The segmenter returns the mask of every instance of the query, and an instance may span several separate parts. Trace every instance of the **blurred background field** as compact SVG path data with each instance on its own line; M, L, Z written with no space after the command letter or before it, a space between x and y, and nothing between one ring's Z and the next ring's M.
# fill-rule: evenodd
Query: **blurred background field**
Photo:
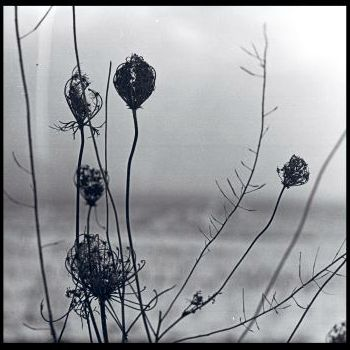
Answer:
M148 287L144 295L153 296L153 289L160 291L182 281L204 244L204 238L196 226L206 227L208 215L220 209L221 199L202 196L171 195L158 196L134 197L132 201L132 223L138 260L145 259L147 264L141 273L141 283ZM245 304L247 316L252 314L270 277L292 236L301 217L304 204L288 200L288 190L271 227L260 240L214 304L190 316L176 327L164 340L168 341L235 324L242 315L242 288L245 288ZM5 201L4 206L4 342L44 342L49 340L49 332L44 330L35 331L25 327L24 323L40 328L46 326L40 315L40 303L43 297L31 210ZM210 251L204 258L192 282L188 285L169 317L174 318L186 307L194 292L201 290L204 296L211 294L268 219L273 209L275 198L266 198L261 201L250 201L248 205L258 211L251 213L239 211ZM302 253L302 274L305 281L310 276L316 252L320 248L315 271L330 262L345 237L345 203L315 201L302 235L276 284L277 299L281 299L299 285L298 268L299 251ZM62 316L68 306L68 299L64 296L66 288L73 285L63 264L67 251L73 243L74 219L74 203L58 203L49 201L42 204L40 215L42 228L43 244L59 242L44 249L48 280L55 317ZM326 334L333 324L345 318L345 278L338 277L333 280L325 290L332 295L321 293L296 335L293 341L324 342ZM246 342L285 342L303 311L293 305L277 314L270 313L259 320L260 331L247 334ZM76 315L71 315L64 340L76 342L88 340L86 329L81 330L80 321ZM199 340L209 342L234 342L244 329L239 329ZM174 292L162 296L157 307L151 314L155 322L159 308L164 310ZM304 306L316 291L314 286L304 291L297 299ZM142 341L144 334L136 332L131 336L130 341ZM103 205L100 206L99 219L104 222ZM110 323L111 339L118 340L113 334L114 327ZM94 232L101 232L97 225L93 223Z

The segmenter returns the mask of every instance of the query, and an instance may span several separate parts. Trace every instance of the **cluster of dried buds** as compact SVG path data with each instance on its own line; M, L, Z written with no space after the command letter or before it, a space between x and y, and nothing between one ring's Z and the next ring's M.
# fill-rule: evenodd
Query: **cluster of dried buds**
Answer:
M77 169L75 179L75 184L78 185L79 183L79 190L82 197L86 200L86 204L90 206L95 206L97 201L98 201L104 192L105 186L103 176L100 170L93 168L88 165L84 165ZM108 180L107 174L105 174L105 178Z
M283 185L287 188L294 186L299 186L304 184L308 182L310 173L308 167L307 163L301 158L295 155L293 155L290 160L290 161L285 164L281 169L277 167L277 172L280 178Z
M120 96L126 103L129 108L133 110L140 108L142 104L146 101L155 89L156 72L154 68L144 61L143 57L139 56L136 54L132 54L131 57L126 59L126 62L119 65L114 75L113 82L116 90Z

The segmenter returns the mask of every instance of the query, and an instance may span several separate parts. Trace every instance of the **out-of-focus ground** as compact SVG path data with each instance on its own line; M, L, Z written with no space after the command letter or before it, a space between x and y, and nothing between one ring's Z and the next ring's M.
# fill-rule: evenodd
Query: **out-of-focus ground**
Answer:
M142 285L147 285L144 299L153 296L153 289L160 291L175 284L181 284L204 244L204 238L196 226L206 227L208 215L220 212L221 200L197 196L161 196L133 197L131 218L138 260L145 259L147 263L140 275ZM305 203L290 202L286 193L271 227L258 242L214 304L189 316L172 331L163 341L169 341L236 324L242 316L242 287L245 292L245 306L247 318L252 314L273 271L295 231L301 217ZM43 297L32 211L4 200L4 342L45 342L49 340L49 332L44 330L30 330L24 323L34 327L47 327L40 315L40 303ZM194 292L201 290L204 297L214 292L217 287L240 257L251 241L268 220L274 206L274 198L258 201L250 201L248 205L258 212L238 211L236 216L231 219L227 228L203 259L199 269L170 314L170 319L175 319L187 305ZM300 251L302 255L302 276L304 281L311 277L314 259L319 246L315 272L331 261L345 237L345 203L315 201L302 234L285 267L276 285L276 298L280 300L299 285L298 268ZM74 203L57 203L53 201L41 204L40 216L43 244L59 242L43 249L54 314L56 318L64 314L69 302L64 295L67 287L73 286L64 266L65 256L74 239ZM333 324L345 318L345 279L337 276L327 287L319 296L295 336L294 341L324 342L326 334ZM276 314L272 312L259 319L260 331L249 332L245 340L251 342L285 342L303 312L291 301L292 306ZM88 340L86 327L82 330L80 320L75 314L69 318L64 341L79 342ZM242 328L198 340L209 342L235 342L243 330ZM301 293L297 300L304 307L318 289L314 285ZM157 308L149 315L156 322L160 308L164 310L174 292L162 296ZM137 331L130 337L130 341L143 341L144 333ZM110 322L111 340L120 340L115 334L115 326ZM94 232L103 234L103 230L97 227L93 217L91 226ZM105 222L102 202L98 213L100 222ZM120 212L121 228L125 232L123 212ZM114 230L114 221L111 217L110 226ZM114 231L110 233L116 242L116 236ZM57 323L60 330L63 323Z

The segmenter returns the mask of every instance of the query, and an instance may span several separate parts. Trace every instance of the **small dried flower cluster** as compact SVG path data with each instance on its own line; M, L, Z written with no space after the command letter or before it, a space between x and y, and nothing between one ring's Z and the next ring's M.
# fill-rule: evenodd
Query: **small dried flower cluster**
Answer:
M133 110L140 108L142 104L146 101L155 89L156 72L154 68L144 61L143 57L139 56L136 54L132 54L131 57L126 59L126 62L119 65L114 76L113 82L116 89L121 98L125 101L128 107Z
M309 178L309 172L307 163L301 158L295 155L293 155L290 160L290 161L285 164L281 169L277 167L277 172L281 180L283 185L287 188L294 186L299 186L304 184L308 182Z
M346 343L346 321L342 321L342 322L335 324L332 328L328 333L326 338L326 342L329 343Z
M99 93L89 88L90 82L88 76L82 73L80 78L77 67L73 71L70 79L66 83L64 90L64 94L68 105L75 119L74 121L66 122L59 121L60 125L54 125L54 129L61 131L66 131L73 130L73 137L77 131L85 126L88 126L90 121L94 118L101 109L103 104L102 99ZM99 128L101 128L103 124L98 127L92 127L93 133L99 134Z
M134 275L131 256L132 252L128 248L128 254L121 259L120 253L118 249L114 251L110 248L108 243L100 238L98 234L84 234L82 242L76 242L73 247L69 250L66 260L66 268L72 277L73 281L78 289L83 291L88 294L88 297L97 298L100 300L107 300L119 297L119 289L134 282ZM79 302L79 295L70 293L68 296L76 298L75 302ZM138 266L138 271L142 269L146 262L142 261Z
M95 206L97 201L99 200L102 195L104 191L104 180L101 171L98 169L93 168L88 165L84 165L77 169L75 181L76 185L79 183L79 187L80 193L85 200L87 205L91 206Z

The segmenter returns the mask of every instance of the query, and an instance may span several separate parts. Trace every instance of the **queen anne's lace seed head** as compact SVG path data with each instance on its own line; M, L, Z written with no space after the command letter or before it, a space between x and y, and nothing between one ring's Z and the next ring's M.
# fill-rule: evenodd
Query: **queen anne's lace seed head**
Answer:
M131 57L127 58L125 63L119 65L114 76L113 82L116 89L121 98L125 101L128 107L133 110L140 108L142 104L146 101L155 89L156 72L154 68L144 61L143 57L139 56L136 54L132 54Z
M287 188L294 186L299 186L304 184L308 182L310 173L309 172L307 163L300 157L293 155L290 160L290 161L285 164L282 168L277 168L277 172L280 178L283 185Z
M95 206L97 201L99 200L103 193L105 188L104 183L103 177L101 171L98 169L93 168L88 165L83 165L77 171L75 180L76 186L79 182L79 187L80 193L85 200L87 205L91 206Z
M80 78L77 67L75 68L70 79L66 83L64 92L66 100L70 108L70 109L78 124L81 128L90 118L90 120L99 112L102 107L102 99L99 93L89 88L90 83L89 79L87 75L82 73ZM84 93L85 93L86 102L84 98Z
M136 261L136 254L127 247L126 252L122 255L117 247L114 251L107 242L100 238L98 234L83 234L68 252L65 263L67 270L71 276L75 286L75 290L67 289L66 296L71 298L76 305L75 309L78 314L83 314L84 310L84 301L87 298L95 298L100 300L119 299L120 295L119 290L135 281L135 272L132 263L132 253ZM141 260L137 265L137 273L145 266L145 261Z

